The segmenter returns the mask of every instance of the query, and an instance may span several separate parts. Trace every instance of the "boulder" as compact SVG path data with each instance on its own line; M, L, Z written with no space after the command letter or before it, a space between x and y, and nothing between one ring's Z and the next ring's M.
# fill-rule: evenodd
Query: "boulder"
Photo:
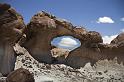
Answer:
M68 56L69 52L69 50L68 49L58 48L53 48L51 51L52 57L58 58L56 57L62 57L62 56L66 58Z
M100 34L98 32L92 31L86 31L86 29L82 28L84 27L79 28L75 26L74 26L69 22L66 20L58 18L50 14L43 11L33 16L30 22L27 26L26 31L25 29L25 33L27 37L27 38L25 42L22 46L24 46L35 59L41 62L50 63L54 62L53 61L53 58L51 53L50 51L52 48L51 42L55 37L62 36L73 36L75 38L79 39L82 45L86 45L92 43L100 43L102 42L102 38Z
M53 58L52 63L64 63L66 58L68 57L70 51L68 49L58 48L53 48L51 51L52 56Z
M29 71L23 68L20 68L10 73L7 77L6 82L35 82L34 77Z
M16 12L13 8L9 7L11 6L7 4L0 4L0 72L5 76L12 71L13 71L16 57L13 47L18 41L21 37L23 33L23 30L25 26L25 24L24 24L22 16Z

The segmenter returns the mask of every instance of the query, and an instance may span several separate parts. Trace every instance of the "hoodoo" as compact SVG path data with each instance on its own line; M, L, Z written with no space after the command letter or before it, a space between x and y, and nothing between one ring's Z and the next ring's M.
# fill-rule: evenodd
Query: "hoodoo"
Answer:
M23 33L23 30L25 26L25 24L24 24L22 16L16 12L13 8L9 7L11 6L7 4L0 4L0 72L4 75L6 75L12 71L13 71L15 63L16 57L13 47L18 40L19 40Z

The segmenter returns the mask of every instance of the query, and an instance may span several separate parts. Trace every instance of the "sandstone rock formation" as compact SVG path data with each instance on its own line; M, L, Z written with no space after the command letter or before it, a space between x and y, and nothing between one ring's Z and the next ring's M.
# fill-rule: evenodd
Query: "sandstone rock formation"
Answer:
M92 31L87 32L89 31L87 31L83 28L79 28L74 26L69 22L65 20L57 18L54 16L42 11L42 12L39 13L33 16L25 31L27 38L27 39L23 45L29 52L34 58L41 62L50 63L52 63L53 59L51 54L50 51L52 48L51 44L50 44L53 38L60 36L66 35L70 36L69 35L74 37L80 40L81 44L83 45L87 45L93 43L100 43L102 42L102 38L100 34L98 32Z
M116 57L117 57L118 63L124 62L123 58L124 56L124 42L123 44L124 40L123 41L124 37L123 39L122 34L120 34L117 38L113 40L111 44L106 44L100 43L92 44L92 43L87 46L81 45L82 46L78 48L71 52L70 53L66 60L66 64L76 68L83 66L88 62L91 62L91 65L94 65L97 61L106 59L111 60L115 58ZM117 41L119 36L121 35L121 39L120 37L119 41ZM114 42L115 40L115 44Z
M91 64L94 64L96 61L106 59L112 59L116 57L118 58L118 62L124 61L123 58L124 50L123 52L124 46L124 35L123 33L121 34L109 44L105 44L101 43L103 42L101 35L97 32L93 31L88 31L84 28L82 27L74 26L69 22L63 19L60 19L50 14L43 11L33 16L30 22L25 29L25 26L22 16L15 11L14 9L10 8L10 5L6 4L0 4L0 40L1 38L0 45L0 72L4 75L6 75L12 71L14 67L15 61L16 56L13 47L19 40L19 44L20 44L27 49L32 56L37 60L41 62L48 63L55 63L54 60L56 59L51 52L52 49L53 51L53 45L52 47L51 42L55 37L62 36L72 36L75 38L79 39L80 43L81 41L81 46L74 50L69 53L67 57L57 57L57 63L63 63L70 66L77 68L83 66L88 62L91 62ZM21 39L22 35L24 36L22 37L25 38L26 36L26 40L24 39ZM23 32L26 33L23 35ZM26 41L24 42L23 40L24 40Z
M34 58L41 62L49 63L53 63L54 59L51 54L50 51L54 47L50 44L53 38L60 36L72 36L80 40L81 44L82 45L78 48L72 51L68 54L68 56L63 62L58 60L58 63L63 63L73 67L77 67L84 66L87 62L91 62L92 66L96 61L100 60L107 59L112 59L116 57L118 58L118 62L119 62L123 61L123 57L124 51L123 52L124 46L122 45L121 45L122 47L115 45L118 42L122 42L121 43L124 41L123 34L123 33L116 38L118 39L111 42L115 44L105 44L101 43L103 42L101 35L97 32L93 31L87 31L85 28L81 27L74 26L69 22L65 20L61 19L58 18L54 16L43 11L33 16L25 31L26 35L27 35L27 39L23 45L29 52ZM61 60L61 57L57 57L60 58ZM122 38L119 38L120 37Z
M7 75L9 73L14 69L15 59L16 57L13 47L18 40L19 40L23 33L23 30L25 26L25 24L24 24L22 16L16 12L13 8L9 7L11 6L7 4L0 4L0 71L3 75Z
M35 82L33 75L27 70L23 68L20 68L16 70L11 73L7 76L6 82Z

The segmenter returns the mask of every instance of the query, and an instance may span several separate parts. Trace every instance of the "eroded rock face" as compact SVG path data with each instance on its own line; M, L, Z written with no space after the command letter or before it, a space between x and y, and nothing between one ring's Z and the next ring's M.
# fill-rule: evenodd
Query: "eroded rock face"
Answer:
M79 39L80 43L81 41L81 46L74 50L70 52L68 52L68 56L64 57L58 56L57 57L57 62L60 63L60 62L76 68L83 66L88 62L91 62L91 64L94 64L96 61L106 59L112 59L116 57L117 57L119 62L124 61L123 59L124 49L124 38L123 36L124 34L122 33L115 39L110 43L112 44L105 44L101 43L103 42L101 35L97 32L93 31L87 31L85 28L81 27L74 26L69 22L63 19L56 18L56 17L50 14L43 11L33 16L30 22L27 26L26 29L24 29L25 25L24 25L22 16L17 13L14 9L10 8L10 5L4 4L0 4L0 12L1 10L0 17L0 40L1 38L0 45L1 54L0 57L0 65L1 63L0 69L0 73L1 71L3 75L5 75L9 73L13 70L15 59L16 57L14 52L13 47L18 40L22 41L22 40L19 39L21 38L23 34L23 30L26 35L26 41L21 45L25 47L34 58L41 62L50 63L55 63L54 60L56 59L53 55L53 52L59 52L59 50L55 50L51 44L51 42L55 37L64 36L72 36L75 38ZM57 54L55 53L54 53L55 56ZM53 51L51 54L51 50ZM61 51L60 54L61 56Z
M80 40L80 41L82 45L86 45L90 43L100 43L102 42L102 38L100 34L98 32L92 31L89 32L87 31L83 28L77 28L74 26L69 22L65 20L57 18L56 17L45 12L41 12L33 16L29 24L28 24L26 29L25 32L27 36L27 40L26 41L23 45L29 52L34 58L41 62L50 63L52 63L53 59L50 51L52 48L52 46L50 45L53 38L60 36L72 36Z
M123 50L124 48L122 42L123 44L123 33L118 36L116 41L116 39L111 43L113 44L105 44L101 43L103 42L101 35L97 32L93 31L87 31L85 28L81 27L74 26L69 22L65 20L57 18L54 16L45 12L41 12L33 16L25 31L26 35L27 35L27 39L25 43L23 45L29 52L34 58L41 62L49 63L53 63L54 60L50 51L51 50L53 49L53 46L51 45L50 44L53 38L60 36L72 36L76 38L81 42L81 46L78 48L72 51L68 54L67 58L62 61L61 60L62 57L56 57L61 59L57 61L63 63L76 68L83 66L88 62L91 62L92 66L96 61L106 59L112 59L116 57L117 57L119 62L123 61L123 56L124 52ZM120 43L121 41L121 45L120 47ZM116 44L117 44L119 45L115 45ZM119 44L118 43L119 41Z
M6 81L9 82L35 82L34 77L28 70L23 68L20 68L10 73L7 77Z
M124 43L124 32L120 34L115 38L115 39L111 41L111 44L115 44L119 45L123 43Z
M124 44L123 42L124 40L121 40L123 39L122 37L120 42L118 40L117 43L113 44L115 43L108 44L104 44L102 43L92 44L92 43L87 46L88 45L84 46L82 45L81 47L76 49L70 53L66 60L66 64L76 68L78 68L85 65L86 63L91 62L92 65L94 65L97 61L106 59L111 60L115 58L116 56L117 58L118 63L124 62L123 58L124 56ZM118 37L117 38L116 38L112 41L116 41L117 39L118 38L120 40Z
M51 50L51 54L53 58L53 61L51 62L56 63L64 63L66 58L68 57L70 51L68 49L58 48L54 48Z
M23 68L27 69L31 72L33 73L35 80L35 82L83 82L81 81L88 82L108 82L106 81L111 82L124 82L124 66L121 64L119 64L118 65L116 57L114 60L108 61L107 59L105 60L101 60L97 62L96 63L93 67L88 63L83 67L79 68L81 69L76 69L72 68L69 66L62 64L50 64L40 63L37 61L24 49L23 53L24 52L26 51L27 52L23 55L18 56L16 60L15 70L19 68ZM16 48L18 49L16 50L20 52L20 49Z
M16 57L13 47L17 41L18 41L21 36L22 36L24 27L25 27L22 16L15 11L15 10L10 7L10 5L6 4L0 4L0 72L4 75L6 75L11 72L14 68L15 61Z

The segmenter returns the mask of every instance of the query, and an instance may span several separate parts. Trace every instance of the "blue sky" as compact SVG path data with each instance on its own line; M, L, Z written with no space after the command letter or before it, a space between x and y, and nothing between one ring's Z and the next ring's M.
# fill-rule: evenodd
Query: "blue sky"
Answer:
M90 30L94 30L100 32L102 36L109 35L113 35L117 34L121 32L120 30L124 28L124 21L120 21L122 20L120 19L124 17L124 0L0 0L0 2L5 2L10 4L20 13L21 13L24 18L25 22L28 23L33 15L35 14L39 11L44 10L53 14L58 17L66 19L73 23L74 25L83 26L87 29ZM107 17L111 18L114 23L98 23L98 19L101 17Z
M54 38L51 42L51 44L60 48L62 48L72 50L80 46L81 44L79 40L71 36L62 36L60 37Z

